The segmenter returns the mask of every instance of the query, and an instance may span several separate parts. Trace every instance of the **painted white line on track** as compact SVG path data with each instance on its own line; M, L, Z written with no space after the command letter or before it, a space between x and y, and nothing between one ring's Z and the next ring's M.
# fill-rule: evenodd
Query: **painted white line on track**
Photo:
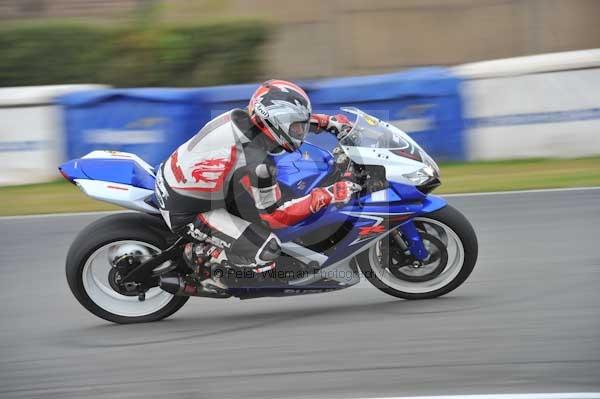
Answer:
M484 196L507 195L537 193L559 192L582 191L591 191L600 190L600 187L597 186L593 187L582 187L562 188L540 189L521 190L507 191L486 192L470 193L441 194L439 195L442 197L467 197Z
M540 393L518 394L494 394L472 395L457 395L435 396L422 396L400 397L362 398L365 399L600 399L600 392L586 392L584 393Z
M70 217L93 216L98 216L114 214L119 213L125 213L133 211L125 210L113 211L106 211L70 213L58 213L46 214L26 215L4 216L0 217L0 221L6 220L29 219L43 218L60 217Z
M596 186L597 187L584 187L564 188L542 189L507 191L471 193L440 194L439 196L444 198L461 197L491 196L504 195L529 194L553 192L587 191L593 191L600 190L600 187ZM48 214L26 215L4 216L0 216L0 221L6 220L29 219L39 218L62 217L99 216L127 212L134 212L125 209L118 211L81 212L79 213L52 213Z

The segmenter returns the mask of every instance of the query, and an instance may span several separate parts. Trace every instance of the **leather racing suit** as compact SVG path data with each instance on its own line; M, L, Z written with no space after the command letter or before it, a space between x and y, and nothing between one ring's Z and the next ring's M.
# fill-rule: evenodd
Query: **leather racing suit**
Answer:
M272 159L273 151L282 150L267 138L251 121L246 110L236 109L218 116L208 123L193 137L182 145L159 167L156 180L156 194L162 215L172 231L179 235L184 235L196 242L206 241L224 251L228 261L237 266L258 267L273 263L280 253L280 241L271 231L298 223L331 203L347 201L352 193L352 182L340 182L325 188L316 188L308 195L284 203L277 180L277 171ZM250 195L261 220L253 223L228 211L239 195ZM311 121L319 125L329 116L323 115L314 115Z

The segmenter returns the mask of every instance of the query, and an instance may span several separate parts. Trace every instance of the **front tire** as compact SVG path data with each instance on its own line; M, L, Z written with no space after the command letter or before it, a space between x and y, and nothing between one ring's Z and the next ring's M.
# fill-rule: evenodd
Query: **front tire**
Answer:
M358 263L362 272L371 283L380 290L392 296L407 299L428 299L445 295L460 286L470 275L476 263L478 254L478 242L474 231L468 220L456 209L448 205L441 209L413 220L424 236L435 236L429 240L443 246L442 257L446 263L442 270L437 270L430 274L431 278L410 278L398 272L393 272L389 265L389 261L381 259L381 246L386 244L384 239L357 256Z
M70 289L80 304L96 316L109 321L122 324L157 321L173 314L187 302L188 297L174 296L162 290L158 287L154 287L147 291L145 301L140 302L137 296L124 295L116 291L111 283L111 266L109 262L110 253L116 248L122 248L126 245L126 250L135 252L141 257L155 254L168 247L166 238L170 233L159 218L141 214L125 213L105 217L91 224L81 231L69 249L66 262L66 276Z

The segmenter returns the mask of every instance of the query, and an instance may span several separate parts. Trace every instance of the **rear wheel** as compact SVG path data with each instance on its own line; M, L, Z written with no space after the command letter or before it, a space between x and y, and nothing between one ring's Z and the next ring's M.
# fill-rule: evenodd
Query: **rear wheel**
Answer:
M145 292L145 300L139 301L137 293L120 289L120 280L123 276L112 265L116 258L121 258L132 264L131 268L168 247L165 237L170 232L162 229L161 222L151 216L139 214L119 214L100 219L87 227L81 232L71 246L66 260L66 275L69 286L75 297L85 308L98 317L117 323L132 323L156 321L169 316L182 307L189 298L175 296L162 290L158 287L152 287Z
M428 299L443 295L457 288L468 278L476 263L478 252L477 238L471 224L459 211L449 205L437 211L414 219L414 223L429 254L428 258L422 262L418 262L409 254L405 253L391 236L382 240L358 256L358 264L365 277L380 290L394 296L406 299Z

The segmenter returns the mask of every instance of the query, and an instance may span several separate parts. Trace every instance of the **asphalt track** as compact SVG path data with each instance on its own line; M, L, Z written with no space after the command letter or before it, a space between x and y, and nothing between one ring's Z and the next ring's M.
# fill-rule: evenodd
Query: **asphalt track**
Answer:
M0 398L188 398L355 397L550 392L600 392L600 190L452 197L450 201L470 218L480 238L480 259L472 276L461 288L441 299L417 302L397 300L364 283L337 293L279 299L217 300L194 298L179 312L168 320L154 324L118 326L89 315L72 297L64 277L64 256L76 233L97 216L80 216L0 219Z

